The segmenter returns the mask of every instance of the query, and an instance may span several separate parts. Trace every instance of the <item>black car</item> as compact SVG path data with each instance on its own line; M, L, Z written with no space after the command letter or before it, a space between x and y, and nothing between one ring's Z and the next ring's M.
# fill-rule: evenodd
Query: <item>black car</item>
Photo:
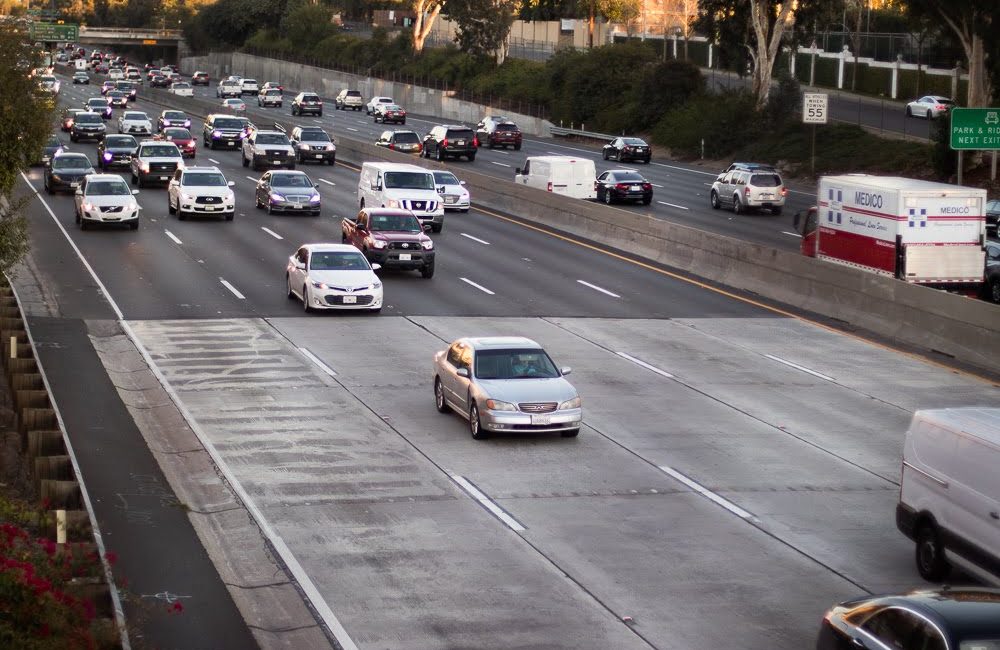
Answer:
M135 101L137 98L137 88L135 84L129 81L120 81L116 83L116 90L125 94L128 101Z
M323 103L319 96L315 93L307 92L301 92L293 99L291 109L292 115L303 115L307 113L322 116L323 108Z
M994 241L987 241L985 246L986 254L984 291L985 297L996 303L1000 303L1000 242Z
M109 134L97 147L98 165L102 171L113 167L128 167L132 157L138 149L138 143L134 136L122 134Z
M162 75L154 75L150 80L150 88L169 88L172 82L166 76Z
M238 148L242 146L242 140L246 137L250 124L246 118L223 114L212 114L206 118L203 128L203 145L210 149L214 149L218 147L225 147Z
M985 213L987 234L992 231L993 236L1000 236L1000 231L998 231L998 220L1000 220L1000 199L987 201Z
M83 153L62 153L53 157L49 165L45 168L43 184L47 193L53 194L57 191L75 191L80 185L85 176L94 172L90 159Z
M636 171L623 169L615 169L606 171L599 175L596 182L597 190L597 200L602 201L609 205L617 201L640 201L644 205L648 205L652 202L653 190L652 184Z
M916 591L905 595L871 596L843 603L832 608L824 618L816 646L817 650L848 650L897 648L907 650L963 650L1000 648L1000 589L969 588Z
M651 147L643 140L639 138L629 137L617 137L603 147L602 154L604 160L614 159L620 162L635 161L641 161L646 164L650 164L651 154Z
M57 154L65 150L65 147L55 134L52 134L46 142L42 150L42 154L39 163L43 165L48 165L53 157Z
M287 170L266 171L259 180L255 192L255 204L258 209L266 209L268 214L280 213L304 213L319 217L321 209L321 198L314 183L304 172Z
M466 156L470 162L474 161L479 143L474 131L468 127L460 125L440 125L432 128L430 132L424 137L422 156L429 158L435 158L440 161L444 161L447 157L455 157Z
M85 139L101 140L105 136L107 129L101 116L93 112L81 112L76 115L74 122L70 130L70 137L71 141L76 142Z
M103 98L89 98L85 104L85 110L99 114L103 120L110 120L113 115L113 110L107 99Z

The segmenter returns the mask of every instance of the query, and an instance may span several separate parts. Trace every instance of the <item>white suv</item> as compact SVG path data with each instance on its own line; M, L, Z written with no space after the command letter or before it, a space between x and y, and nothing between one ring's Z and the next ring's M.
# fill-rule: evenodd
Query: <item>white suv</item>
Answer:
M259 91L259 87L258 82L254 79L242 79L240 82L241 94L245 94L258 95Z
M737 214L763 208L768 209L775 215L780 215L784 206L787 193L779 173L772 167L764 165L736 163L717 177L710 190L710 200L713 208L730 207Z
M216 167L193 167L185 169L178 169L168 183L168 213L178 215L179 220L186 220L189 215L217 215L231 222L234 218L235 210L234 182L228 182L222 172Z
M444 200L437 190L433 173L429 170L415 165L385 162L364 162L359 179L358 196L359 209L384 207L410 210L420 221L422 225L430 225L434 232L440 232L443 226L444 216Z
M241 97L242 93L241 83L238 81L227 79L219 83L216 90L217 97L221 98L232 97Z

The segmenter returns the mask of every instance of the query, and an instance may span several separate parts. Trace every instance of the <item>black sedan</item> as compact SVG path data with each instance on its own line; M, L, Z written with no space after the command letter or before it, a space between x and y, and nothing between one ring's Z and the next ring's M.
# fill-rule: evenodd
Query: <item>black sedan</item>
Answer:
M74 191L79 187L84 177L95 172L90 160L84 153L60 153L52 158L50 163L45 169L43 182L46 193L53 194L57 191Z
M129 167L133 154L138 150L138 143L134 136L121 134L107 135L97 148L98 164L102 171L114 167Z
M986 254L985 274L984 291L985 297L995 303L1000 303L1000 242L992 241L987 241L985 246Z
M597 200L602 201L609 205L619 201L639 201L644 205L648 205L652 202L653 190L652 184L636 171L624 169L615 169L606 171L599 175L596 182L597 190Z
M172 82L166 76L162 75L154 75L150 80L150 88L169 88Z
M55 134L52 134L44 145L41 158L39 162L43 165L48 165L54 156L66 150L66 148Z
M1000 231L998 231L998 220L1000 220L1000 199L987 201L986 210L986 227L988 235L991 231L993 236L1000 236Z
M643 140L639 138L629 137L617 137L603 147L602 154L604 160L614 159L620 162L635 161L641 161L649 165L651 157L651 147Z
M1000 648L1000 590L970 587L912 592L906 595L866 597L837 605L827 613L823 620L816 646L817 650L845 650L898 648L926 650L993 649Z

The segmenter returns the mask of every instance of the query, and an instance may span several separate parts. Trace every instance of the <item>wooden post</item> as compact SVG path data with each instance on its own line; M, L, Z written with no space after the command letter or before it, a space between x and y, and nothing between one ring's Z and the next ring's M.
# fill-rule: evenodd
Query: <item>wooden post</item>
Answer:
M10 336L10 358L13 359L17 358L17 336Z
M56 535L57 539L56 542L61 545L66 543L67 536L66 513L66 509L56 509Z

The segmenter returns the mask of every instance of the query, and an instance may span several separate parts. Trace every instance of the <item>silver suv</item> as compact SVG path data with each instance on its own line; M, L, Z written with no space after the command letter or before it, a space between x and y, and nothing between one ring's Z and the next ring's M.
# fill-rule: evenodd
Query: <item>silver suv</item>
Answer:
M364 102L361 91L344 88L339 93L335 99L335 108L339 110L346 110L349 108L356 111L360 111L364 107Z
M773 167L762 165L743 163L734 163L729 169L718 176L711 189L710 196L712 208L718 209L724 206L730 208L737 214L763 208L769 209L772 214L780 215L784 206L787 192L780 175Z

